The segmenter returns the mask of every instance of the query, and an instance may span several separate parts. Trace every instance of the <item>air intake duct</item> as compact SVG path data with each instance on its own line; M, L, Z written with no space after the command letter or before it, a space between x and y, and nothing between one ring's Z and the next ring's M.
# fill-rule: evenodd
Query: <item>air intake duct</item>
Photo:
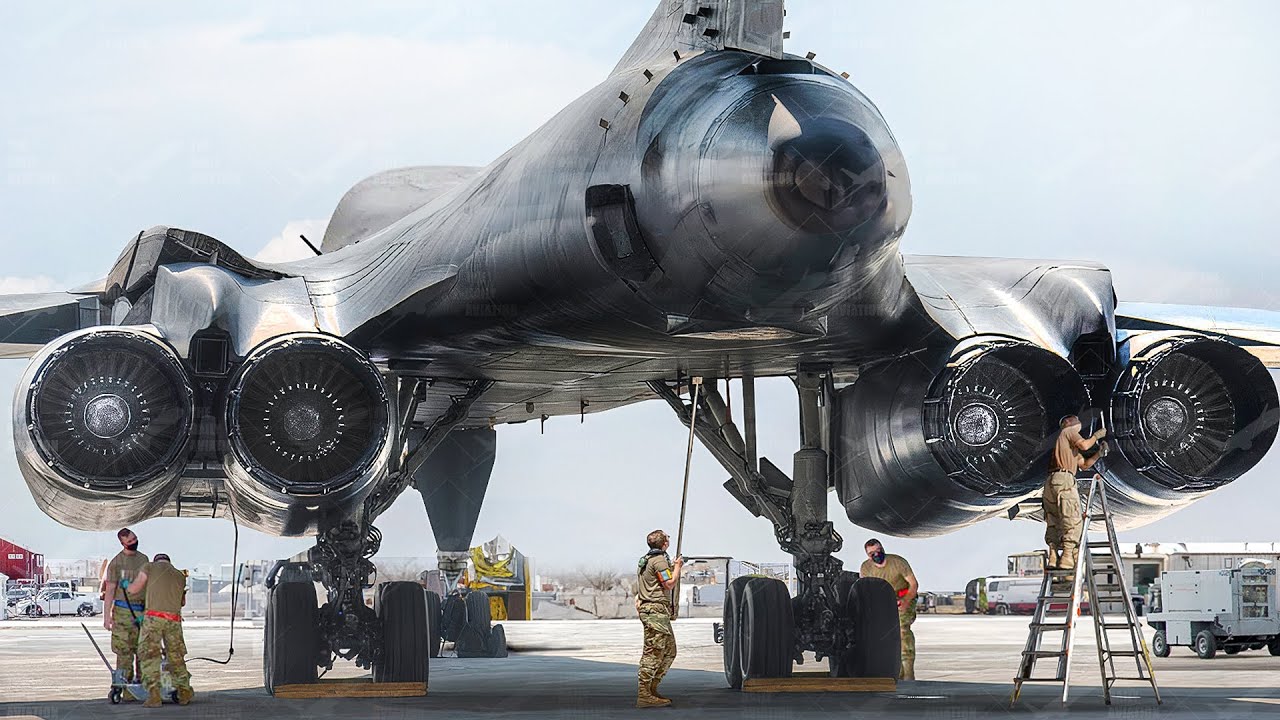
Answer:
M84 530L106 530L158 515L173 488L185 460L194 411L193 392L184 368L173 349L155 335L135 327L97 327L74 332L52 342L33 358L15 392L14 437L19 466L41 510L65 525Z
M329 513L346 512L369 492L387 465L391 447L390 409L386 389L378 369L361 353L336 338L318 334L293 334L272 339L252 352L233 378L225 413L230 453L225 457L232 507L253 526L282 536L314 533L318 522Z

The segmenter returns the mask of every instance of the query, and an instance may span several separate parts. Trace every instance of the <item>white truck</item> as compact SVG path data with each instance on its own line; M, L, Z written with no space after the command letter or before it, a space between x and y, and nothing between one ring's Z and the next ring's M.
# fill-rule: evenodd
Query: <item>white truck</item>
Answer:
M1266 647L1272 656L1280 656L1280 613L1277 608L1277 571L1271 567L1246 566L1237 569L1162 572L1160 580L1156 611L1148 614L1146 619L1155 631L1151 651L1158 657L1168 657L1172 646L1192 647L1201 659L1211 659L1220 649L1231 656L1244 650L1259 650Z

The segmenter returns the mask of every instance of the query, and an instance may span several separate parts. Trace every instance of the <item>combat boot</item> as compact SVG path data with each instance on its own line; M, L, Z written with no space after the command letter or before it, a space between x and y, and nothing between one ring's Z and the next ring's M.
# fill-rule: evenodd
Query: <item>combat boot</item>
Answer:
M649 684L649 690L651 695L659 700L669 703L672 701L663 695L659 694L658 690L659 680L655 680Z
M195 695L193 689L189 688L178 688L176 697L177 704L184 706L190 704Z
M160 708L163 702L160 692L158 688L149 689L148 699L144 702L143 707L148 708Z
M649 686L646 685L641 687L638 693L636 705L637 708L664 707L670 705L670 701L658 697L650 690Z

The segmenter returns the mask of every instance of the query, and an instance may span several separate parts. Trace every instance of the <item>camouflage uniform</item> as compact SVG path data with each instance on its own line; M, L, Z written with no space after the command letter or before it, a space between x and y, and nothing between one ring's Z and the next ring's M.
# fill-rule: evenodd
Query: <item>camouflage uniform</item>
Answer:
M1049 563L1051 567L1074 568L1077 562L1082 526L1082 512L1079 492L1075 474L1068 472L1052 472L1046 482L1042 500L1046 524L1045 541L1049 548Z
M671 666L676 656L676 644L671 624L672 607L667 592L662 586L662 578L671 579L672 567L668 556L661 551L652 551L638 561L640 585L638 596L639 604L639 614L644 630L644 644L638 672L638 679L641 697L656 696L656 689Z
M159 691L162 685L162 655L167 664L167 671L171 677L174 689L190 692L190 674L185 665L186 648L181 625L181 610L185 600L185 575L168 562L162 560L150 563L142 570L146 575L146 616L142 627L139 652L141 658L143 683L148 691Z
M915 576L908 562L900 556L886 553L883 565L877 565L870 559L864 561L860 569L860 576L879 578L888 581L901 598L910 585L907 576ZM899 617L901 644L901 662L900 679L914 680L915 638L911 627L917 616L917 598L913 598L911 602L899 607Z
M138 573L148 562L148 556L142 553L127 554L123 550L108 563L105 580L114 590L114 604L106 610L112 613L113 623L111 634L111 647L117 658L117 669L123 674L125 681L135 681L135 658L138 653L140 629L144 611L143 597L131 595L124 586L135 579ZM129 605L121 608L121 603Z
M1076 473L1083 463L1081 448L1086 442L1080 433L1080 426L1073 424L1062 429L1056 438L1052 456L1050 471L1042 493L1042 502L1046 524L1045 541L1049 549L1049 566L1053 568L1074 568L1077 560L1082 526L1082 515Z

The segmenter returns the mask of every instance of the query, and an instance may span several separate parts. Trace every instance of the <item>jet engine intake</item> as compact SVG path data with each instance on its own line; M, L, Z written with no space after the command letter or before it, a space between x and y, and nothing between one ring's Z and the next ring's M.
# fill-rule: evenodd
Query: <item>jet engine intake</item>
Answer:
M14 439L20 469L41 509L62 524L85 530L104 530L156 516L169 496L184 464L194 413L193 392L186 371L174 350L158 337L134 327L99 327L73 332L49 344L34 357L17 389L14 407Z
M946 358L903 357L865 369L855 383L839 392L835 479L837 492L851 520L862 527L902 536L930 536L1002 511L1041 485L1045 469L1045 459L1060 418L1088 406L1088 391L1069 361L1036 345L1004 338L975 337L960 344Z
M251 352L232 380L225 413L230 452L226 456L227 486L233 508L252 525L284 536L314 533L318 521L328 513L347 510L369 492L387 465L392 444L388 395L378 369L363 354L334 337L300 332L275 338Z
M1111 503L1128 527L1149 522L1235 480L1259 462L1274 442L1280 410L1275 383L1261 361L1229 342L1194 333L1148 332L1132 335L1120 345L1122 367L1109 408L1113 441L1118 451L1105 460L1108 480L1117 491Z

